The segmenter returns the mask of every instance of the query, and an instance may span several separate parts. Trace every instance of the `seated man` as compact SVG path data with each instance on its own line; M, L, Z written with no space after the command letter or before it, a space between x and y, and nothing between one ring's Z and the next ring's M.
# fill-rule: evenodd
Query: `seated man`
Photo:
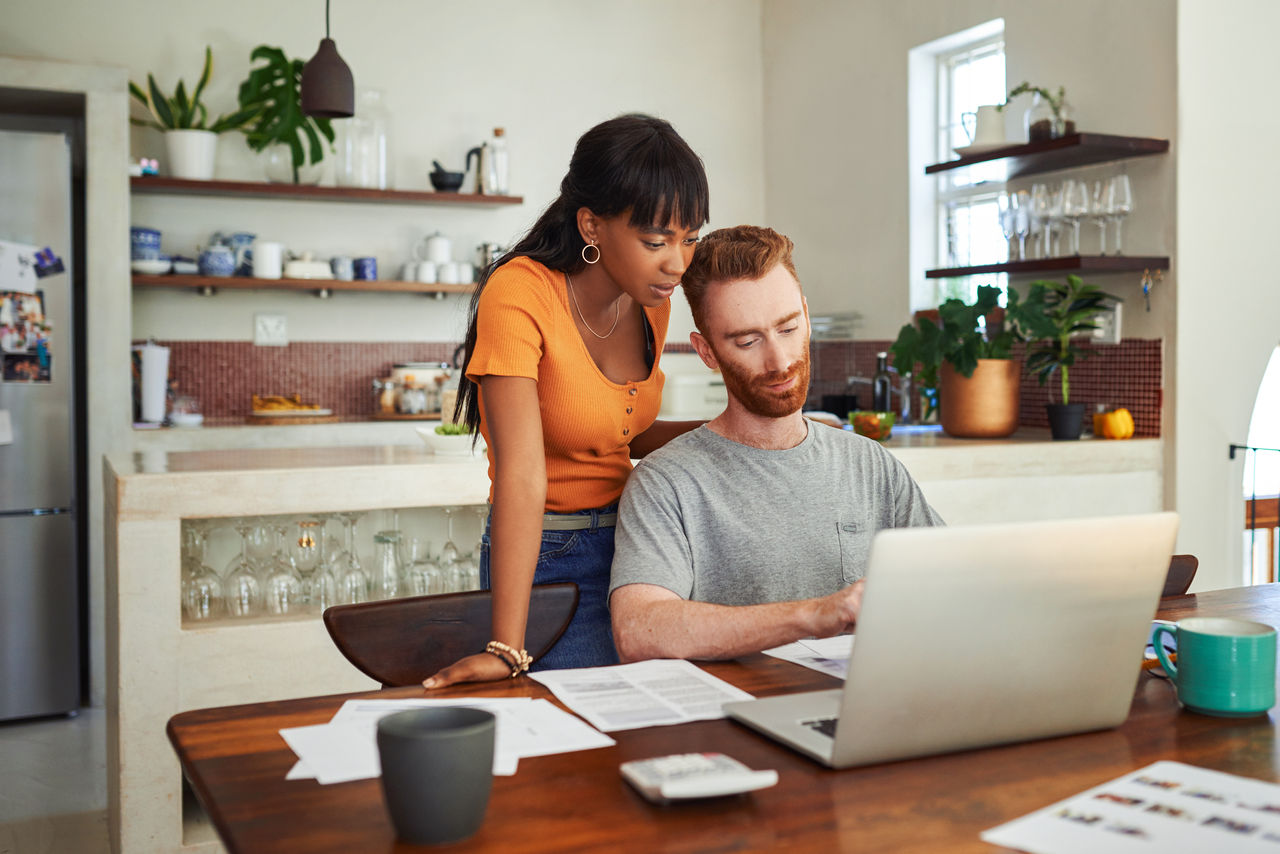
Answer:
M792 242L769 228L742 226L712 232L701 241L682 281L697 329L690 341L707 366L721 370L729 395L727 409L714 420L669 442L637 465L624 490L619 511L610 600L614 638L622 661L656 658L726 659L808 637L825 637L852 630L858 614L871 537L880 528L943 524L903 465L872 439L807 421L800 413L809 387L809 326L807 308L791 259Z

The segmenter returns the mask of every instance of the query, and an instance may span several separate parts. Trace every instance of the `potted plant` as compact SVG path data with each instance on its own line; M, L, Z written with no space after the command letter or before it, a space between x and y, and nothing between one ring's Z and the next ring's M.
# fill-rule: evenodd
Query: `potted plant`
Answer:
M953 436L969 438L991 438L1009 436L1018 426L1020 363L1012 357L1014 344L1030 338L1026 325L1040 314L1039 307L1030 302L1023 303L1015 290L1008 291L1006 308L999 307L1000 289L981 285L973 305L954 298L943 302L935 312L919 312L916 323L904 325L891 349L894 363L900 372L911 372L927 403L925 418L937 407L944 431Z
M1037 376L1042 386L1056 370L1060 375L1061 403L1046 403L1053 439L1058 440L1079 439L1083 423L1083 403L1070 403L1069 371L1078 359L1083 360L1089 354L1072 341L1073 337L1097 328L1096 318L1100 313L1111 311L1119 298L1104 292L1098 286L1083 283L1078 275L1067 275L1066 282L1038 281L1031 283L1032 299L1041 307L1042 315L1035 321L1034 334L1037 342L1027 357L1027 369Z
M320 172L318 166L325 156L325 145L322 138L332 144L335 136L330 120L304 115L301 105L301 80L304 64L301 59L289 59L281 48L260 45L251 52L251 62L262 61L262 65L252 68L240 87L238 95L242 110L251 111L253 118L244 129L249 147L256 152L268 151L267 180L313 183L319 180Z
M1071 116L1069 104L1065 101L1065 87L1059 86L1056 95L1042 87L1033 86L1028 82L1024 81L1009 92L1005 104L999 105L996 109L1002 111L1014 97L1031 92L1034 96L1033 102L1025 114L1024 121L1028 142L1034 142L1048 140L1075 133L1075 124Z
M214 172L217 137L221 133L239 128L252 118L253 111L245 109L220 116L210 123L207 109L201 99L212 72L211 48L207 46L202 74L194 89L189 94L184 82L179 80L172 96L166 96L160 89L153 75L148 73L146 90L131 81L129 87L131 95L145 106L149 115L147 119L131 118L131 124L154 128L164 133L170 173L174 177L197 180L211 180Z

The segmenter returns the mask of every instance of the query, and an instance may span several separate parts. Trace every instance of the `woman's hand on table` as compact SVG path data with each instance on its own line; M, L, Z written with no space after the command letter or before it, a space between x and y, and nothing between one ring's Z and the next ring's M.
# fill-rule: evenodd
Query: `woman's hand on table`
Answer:
M511 668L497 656L485 652L466 657L443 669L423 681L423 687L428 689L443 688L457 683L495 681L510 678Z

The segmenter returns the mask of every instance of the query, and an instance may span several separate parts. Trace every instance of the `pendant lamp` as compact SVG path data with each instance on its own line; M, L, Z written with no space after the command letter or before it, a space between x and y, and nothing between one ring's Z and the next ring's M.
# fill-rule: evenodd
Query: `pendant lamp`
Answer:
M304 65L301 82L301 107L305 115L323 118L346 118L354 115L354 85L352 73L337 51L335 42L329 36L329 0L326 0L326 36L320 42L317 53Z

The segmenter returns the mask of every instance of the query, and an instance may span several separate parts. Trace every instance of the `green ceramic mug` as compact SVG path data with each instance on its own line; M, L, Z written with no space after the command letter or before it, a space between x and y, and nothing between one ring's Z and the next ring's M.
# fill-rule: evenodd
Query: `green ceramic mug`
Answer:
M1178 700L1188 710L1207 715L1226 717L1248 717L1266 713L1275 703L1277 632L1273 627L1261 623L1229 618L1197 617L1181 620L1175 625L1158 625L1152 635L1152 643L1161 665L1176 687ZM1165 633L1176 637L1177 664L1169 660L1162 641Z

